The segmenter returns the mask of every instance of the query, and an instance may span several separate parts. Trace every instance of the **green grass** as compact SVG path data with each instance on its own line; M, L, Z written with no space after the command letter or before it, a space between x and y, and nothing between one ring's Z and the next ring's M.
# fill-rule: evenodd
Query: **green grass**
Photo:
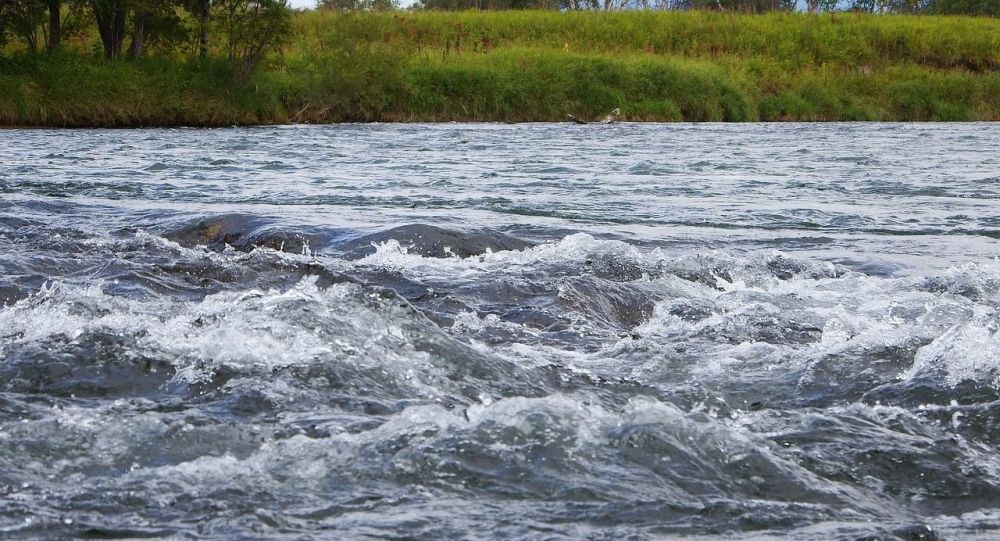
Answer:
M220 61L198 66L179 54L135 63L108 64L88 54L66 54L53 58L0 57L0 124L73 126L218 125L288 122L381 121L560 121L568 114L596 119L617 106L628 119L653 121L856 120L1000 120L1000 20L987 18L785 14L742 15L701 12L625 13L496 12L352 14L306 12L295 15L293 39L282 52L271 56L248 85L237 85Z
M254 93L254 87L237 87L224 64L216 63L201 66L160 59L152 59L134 63L110 63L90 58L65 55L56 57L18 58L13 61L0 59L0 125L27 126L95 126L118 127L179 125L210 126L283 122L287 117L285 109L278 100L281 92L274 88L266 93Z

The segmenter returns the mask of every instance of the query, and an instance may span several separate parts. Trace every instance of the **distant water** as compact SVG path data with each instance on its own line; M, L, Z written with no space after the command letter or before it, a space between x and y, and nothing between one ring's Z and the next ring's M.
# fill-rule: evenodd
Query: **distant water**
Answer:
M0 537L347 539L643 539L675 536L810 539L995 539L1000 533L1000 177L1000 124L548 125L443 124L197 130L1 131L0 139Z

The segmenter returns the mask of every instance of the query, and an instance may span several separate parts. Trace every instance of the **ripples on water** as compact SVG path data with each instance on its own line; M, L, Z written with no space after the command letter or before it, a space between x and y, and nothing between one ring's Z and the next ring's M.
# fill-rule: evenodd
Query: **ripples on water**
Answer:
M335 538L645 538L669 535L859 539L994 538L1000 531L1000 262L1000 127L989 125L456 125L261 128L256 130L0 131L0 532L10 536Z

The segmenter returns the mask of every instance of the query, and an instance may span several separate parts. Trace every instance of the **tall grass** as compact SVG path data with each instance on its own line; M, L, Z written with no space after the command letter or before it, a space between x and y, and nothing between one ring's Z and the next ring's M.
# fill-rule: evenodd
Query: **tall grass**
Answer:
M295 15L293 41L279 54L272 55L248 85L237 84L222 62L192 63L182 57L112 65L87 55L0 59L0 125L220 125L279 122L488 120L493 121L565 120L567 114L598 118L617 106L628 119L640 120L740 121L755 120L1000 120L1000 20L987 18L785 14L743 15L700 12L670 13L629 12L607 13L507 12L349 14L306 12Z
M421 12L402 14L362 14L348 15L317 11L300 14L296 21L296 48L306 51L324 47L346 48L355 43L383 42L411 49L446 49L479 50L515 46L557 49L566 48L576 52L617 53L637 52L709 58L732 55L740 57L763 56L795 66L850 63L871 65L904 61L940 68L963 67L975 70L1000 69L1000 20L988 18L913 16L877 16L855 13L836 13L820 15L774 12L754 16L700 11L676 12L541 12L519 11L493 12Z
M253 87L237 86L225 63L213 62L198 65L159 59L120 63L70 55L55 56L19 57L12 60L0 59L0 125L17 126L91 126L116 127L180 125L207 126L284 122L287 118L278 89L256 94Z

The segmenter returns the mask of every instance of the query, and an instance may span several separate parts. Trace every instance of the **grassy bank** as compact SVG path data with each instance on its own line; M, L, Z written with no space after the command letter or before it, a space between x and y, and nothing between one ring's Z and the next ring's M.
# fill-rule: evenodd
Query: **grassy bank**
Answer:
M474 12L454 13L339 14L306 11L295 16L293 39L280 54L272 55L248 84L236 84L222 62L193 63L178 53L139 62L107 63L91 55L69 52L52 58L11 56L0 60L0 124L69 126L216 125L288 122L379 121L563 121L567 114L597 118L616 107L633 120L751 121L756 120L1000 120L1000 20L987 18L785 14L743 15L697 12L641 13Z

